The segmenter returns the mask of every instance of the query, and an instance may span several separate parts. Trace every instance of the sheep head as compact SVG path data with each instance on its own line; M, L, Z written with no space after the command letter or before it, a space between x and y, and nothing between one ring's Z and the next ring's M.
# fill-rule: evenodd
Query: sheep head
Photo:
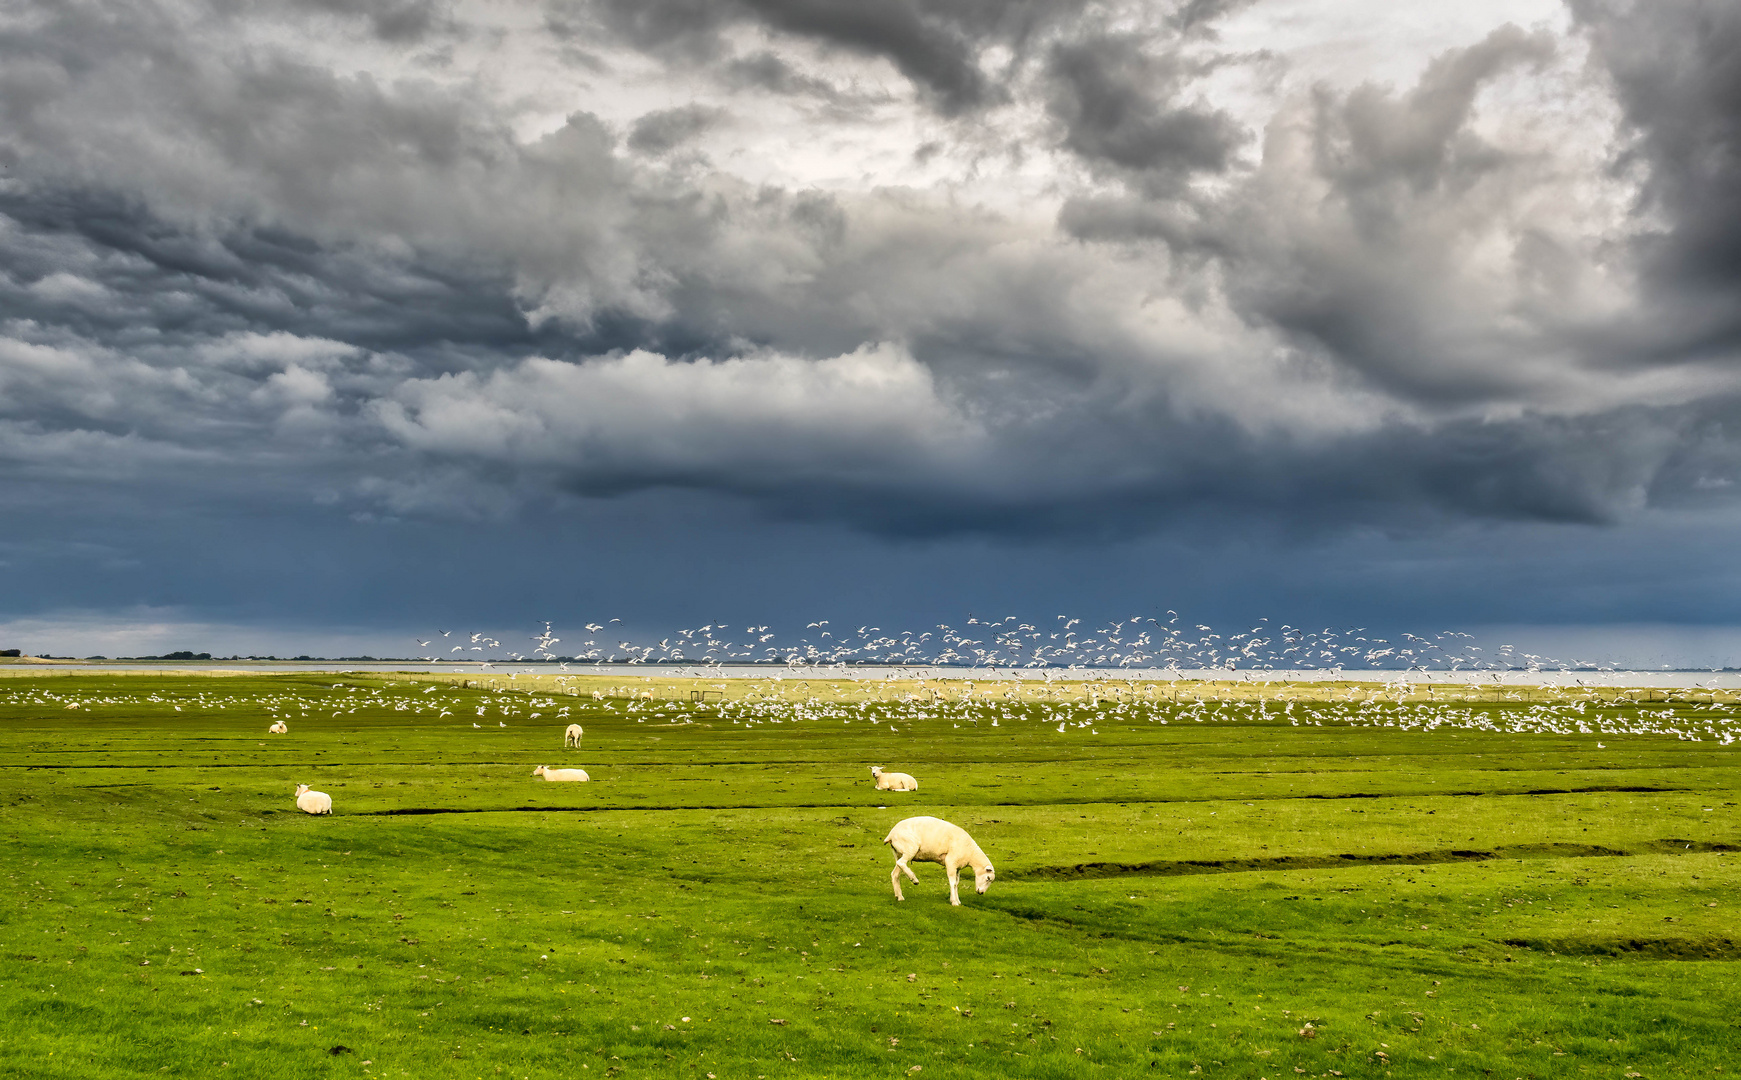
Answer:
M298 784L295 795L299 796L306 793L310 790L309 786L305 784Z
M984 868L975 870L975 889L978 894L985 894L995 878L995 871L991 865L987 864Z

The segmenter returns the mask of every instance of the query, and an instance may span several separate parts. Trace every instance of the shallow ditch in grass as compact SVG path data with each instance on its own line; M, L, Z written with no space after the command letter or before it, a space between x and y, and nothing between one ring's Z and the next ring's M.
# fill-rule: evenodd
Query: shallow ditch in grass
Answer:
M1694 789L1673 787L1600 785L1586 787L1529 789L1517 791L1499 789L1487 790L1457 790L1431 793L1432 797L1504 797L1538 795L1557 795L1591 793L1667 793L1686 792ZM1285 796L1255 796L1246 801L1289 799L1316 800L1376 799L1406 797L1392 793L1319 793ZM1157 801L1200 801L1179 799Z
M1050 798L1037 802L991 802L964 804L976 807L1093 806L1171 805L1239 801L1250 803L1365 799L1402 799L1458 797L1505 797L1599 793L1687 793L1693 788L1638 786L1596 786L1589 787L1519 791L1454 791L1423 793L1359 793L1276 795L1251 794L1190 798L1119 797L1103 799ZM351 816L384 816L545 812L585 813L603 811L856 809L861 804L840 802L756 804L739 802L728 804L549 806L405 807L359 812ZM1341 856L1312 867L1344 864L1336 859L1357 857ZM1167 871L1114 870L1108 873L1140 872L1163 873ZM633 793L627 797L642 800L646 795ZM1703 850L1738 850L1719 847Z
M1261 857L1221 860L1161 860L1139 863L1094 862L1063 866L1037 867L1000 873L1000 878L1039 880L1072 880L1138 876L1164 877L1224 873L1323 869L1367 865L1423 865L1515 859L1553 859L1583 857L1627 857L1645 855L1741 852L1741 846L1669 838L1623 848L1566 843L1548 843L1503 846L1485 850L1451 849L1391 853Z
M1625 957L1636 957L1670 960L1711 960L1732 961L1741 960L1741 944L1730 938L1650 938L1628 937L1529 937L1499 939L1506 946L1559 955Z
M370 816L413 816L454 814L644 812L687 811L795 810L802 809L862 809L856 805L835 803L817 804L790 803L767 806L755 806L736 803L716 805L648 805L544 806L489 807L473 808L409 807L357 812L345 816L359 817Z

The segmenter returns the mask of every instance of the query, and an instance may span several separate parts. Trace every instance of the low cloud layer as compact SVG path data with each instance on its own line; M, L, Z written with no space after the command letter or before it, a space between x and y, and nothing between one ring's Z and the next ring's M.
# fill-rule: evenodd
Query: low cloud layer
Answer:
M1518 521L1631 527L1655 515L1729 512L1741 471L1741 63L1741 15L1722 3L1597 0L1468 11L1424 42L1398 23L1392 48L1264 3L1114 4L779 0L568 0L493 6L315 1L265 10L210 2L16 4L0 20L0 443L9 512L39 511L74 485L129 481L202 506L245 497L283 508L443 523L585 512L595 499L674 490L737 501L768 520L802 520L883 537L1132 538L1186 526L1320 535ZM1384 52L1382 71L1337 61ZM1384 37L1387 6L1360 33Z

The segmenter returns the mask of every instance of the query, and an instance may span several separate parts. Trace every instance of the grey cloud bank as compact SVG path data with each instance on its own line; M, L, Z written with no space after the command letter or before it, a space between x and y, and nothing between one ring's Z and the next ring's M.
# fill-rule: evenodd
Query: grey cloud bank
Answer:
M1722 545L1737 512L1741 247L1741 13L1719 3L1510 5L1426 31L1375 5L1362 33L1408 43L1406 71L1334 71L1324 57L1369 55L1329 11L1298 3L1147 5L682 0L476 4L310 2L296 5L17 3L0 19L0 557L14 580L0 616L39 619L138 609L203 623L365 627L440 615L533 620L606 605L645 620L801 618L838 604L916 623L981 607L1197 606L1202 618L1380 621L1412 629L1466 623L1741 623Z

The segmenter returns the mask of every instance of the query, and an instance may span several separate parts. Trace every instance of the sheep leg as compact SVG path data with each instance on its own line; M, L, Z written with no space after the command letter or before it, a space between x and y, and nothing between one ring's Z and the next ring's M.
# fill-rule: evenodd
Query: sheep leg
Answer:
M894 893L898 902L904 900L904 896L901 889L900 876L901 872L904 868L898 859L891 873L891 881Z
M950 888L950 902L952 906L960 906L960 901L958 891L959 867L951 865L948 869L948 876Z

